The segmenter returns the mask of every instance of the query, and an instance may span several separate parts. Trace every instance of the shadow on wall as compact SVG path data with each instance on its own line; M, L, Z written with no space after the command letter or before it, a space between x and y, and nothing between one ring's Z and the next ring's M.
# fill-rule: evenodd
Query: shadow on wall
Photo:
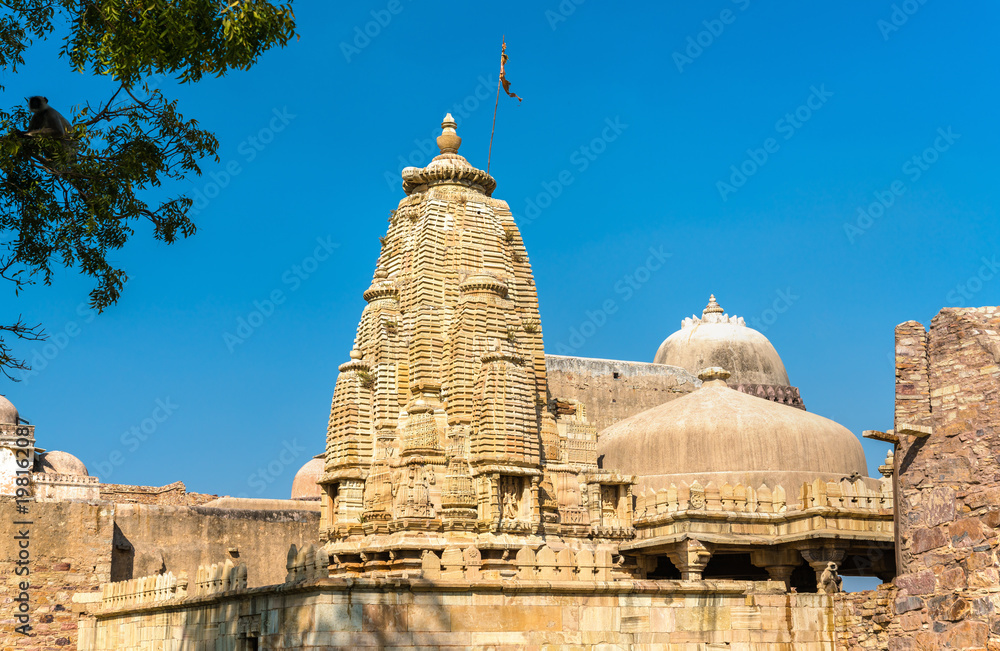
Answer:
M113 531L111 558L111 568L110 573L112 582L128 580L133 578L134 559L135 553L134 547L121 530L116 522Z

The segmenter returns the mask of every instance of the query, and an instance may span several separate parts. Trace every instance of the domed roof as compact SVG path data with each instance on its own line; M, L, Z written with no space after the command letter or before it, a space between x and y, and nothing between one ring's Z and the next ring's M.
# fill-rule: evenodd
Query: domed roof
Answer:
M15 406L4 396L0 395L0 424L18 424L19 420L19 415Z
M867 466L860 441L848 430L832 420L798 409L730 389L725 380L729 374L721 369L706 369L699 376L704 382L698 390L613 424L599 434L597 449L604 468L637 476L636 492L667 488L672 483L699 481L704 486L713 481L720 487L726 483L755 487L783 485L790 503L797 502L800 484L816 480L835 481L855 475L867 477Z
M54 450L46 452L40 456L37 471L46 474L61 474L66 475L89 476L89 473L86 467L78 458L71 454L63 451Z
M742 318L725 314L713 295L701 318L694 316L682 320L682 329L668 336L660 346L654 359L655 363L681 367L694 374L707 367L720 367L729 370L732 375L730 384L752 384L789 386L789 379L781 358L767 338L755 329L746 326Z
M306 500L317 500L322 496L322 491L317 482L323 473L324 465L323 454L310 460L299 469L294 478L291 491L291 499Z

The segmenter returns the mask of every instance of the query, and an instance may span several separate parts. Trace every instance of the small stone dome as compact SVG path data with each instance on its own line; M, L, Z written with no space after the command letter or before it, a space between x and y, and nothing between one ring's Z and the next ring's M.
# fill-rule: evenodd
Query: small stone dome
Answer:
M19 415L15 406L4 396L0 395L0 424L18 424L19 420Z
M655 363L679 367L696 374L706 367L720 367L729 370L732 375L730 385L753 384L780 386L790 386L789 379L783 363L776 350L765 336L756 330L746 326L742 318L727 316L713 295L701 318L694 316L683 319L681 330L674 332L661 344L654 358Z
M707 369L699 376L704 382L697 390L614 424L599 433L597 450L605 469L637 476L635 492L668 488L672 484L699 482L703 486L715 481L716 486L741 484L755 488L762 484L783 486L789 503L797 503L801 484L815 480L838 481L846 477L867 477L867 466L861 443L850 431L832 420L798 409L746 394L729 387L725 380L729 373L718 369Z
M322 491L320 487L317 483L324 471L324 455L318 455L302 466L296 474L293 481L291 492L291 499L296 500L317 500L322 496Z
M53 450L39 455L39 460L37 472L48 474L57 474L83 476L89 476L89 472L83 462L73 455L64 451Z

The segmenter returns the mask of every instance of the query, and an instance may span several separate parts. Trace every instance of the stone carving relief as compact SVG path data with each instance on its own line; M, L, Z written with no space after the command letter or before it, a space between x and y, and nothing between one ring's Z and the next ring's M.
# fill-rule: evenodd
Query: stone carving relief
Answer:
M428 518L434 516L429 487L435 483L434 473L430 468L414 465L410 465L394 474L391 490L395 509L395 517L404 518Z
M617 505L618 501L618 487L614 485L601 485L601 502L602 524L605 526L613 526L617 525L618 521Z
M511 521L520 519L521 511L521 504L523 492L523 479L519 477L507 476L501 475L499 482L501 520Z

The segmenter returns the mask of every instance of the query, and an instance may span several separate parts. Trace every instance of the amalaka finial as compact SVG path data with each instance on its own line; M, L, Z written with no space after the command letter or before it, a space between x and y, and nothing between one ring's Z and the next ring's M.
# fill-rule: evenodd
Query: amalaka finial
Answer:
M442 123L442 135L436 139L441 154L457 154L462 141L461 137L457 135L456 130L457 124L452 116L449 112L445 117Z
M724 312L723 308L718 304L714 295L715 294L711 294L709 304L703 309L703 316L709 314L717 313L722 315Z

